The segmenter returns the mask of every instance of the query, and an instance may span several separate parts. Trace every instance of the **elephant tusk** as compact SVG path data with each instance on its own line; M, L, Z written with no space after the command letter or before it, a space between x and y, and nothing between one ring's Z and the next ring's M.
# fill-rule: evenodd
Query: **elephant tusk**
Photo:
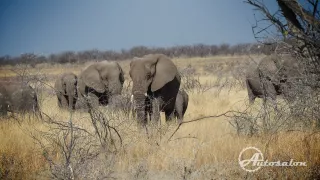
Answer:
M134 95L131 95L130 102L131 100L131 104L132 103L134 99Z
M144 94L146 98L148 96L146 92L145 94Z

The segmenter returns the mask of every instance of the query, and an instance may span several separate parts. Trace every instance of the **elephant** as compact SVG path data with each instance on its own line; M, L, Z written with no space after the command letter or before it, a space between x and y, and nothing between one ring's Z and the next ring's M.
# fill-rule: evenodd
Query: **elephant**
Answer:
M145 126L147 123L147 114L150 110L147 108L151 108L152 119L156 122L160 119L160 111L165 112L166 121L171 120L173 115L175 105L176 97L180 88L181 78L176 66L168 57L162 54L149 54L140 58L136 58L130 62L130 69L129 74L133 82L132 93L135 104L135 110L137 114L137 118L140 125Z
M73 73L65 73L58 77L58 78L56 81L54 86L56 94L58 101L58 106L61 108L69 108L69 110L73 110L75 109L75 105L78 97L77 88L77 76Z
M175 105L174 114L177 119L179 124L182 123L184 115L187 109L188 105L189 97L185 90L182 89L181 91L180 89L177 95Z
M36 92L35 91L31 86L24 83L16 82L0 82L0 95L1 93L0 99L2 99L0 106L1 114L6 116L7 112L15 113L23 113L30 112L39 113L39 106Z
M102 62L97 62L90 65L82 71L78 77L78 85L77 87L80 99L77 101L83 105L75 105L78 107L84 107L89 108L85 105L87 105L86 100L89 100L89 105L93 107L101 105L107 106L110 97L114 95L120 95L123 87L124 81L124 75L123 71L121 67L117 62L101 61Z
M290 87L297 79L301 73L299 71L299 66L291 55L287 55L281 56L276 54L272 54L262 59L258 65L250 66L248 69L246 76L246 83L248 94L250 104L253 104L256 97L263 98L265 102L268 97L275 101L277 95L283 95L289 98L288 94Z

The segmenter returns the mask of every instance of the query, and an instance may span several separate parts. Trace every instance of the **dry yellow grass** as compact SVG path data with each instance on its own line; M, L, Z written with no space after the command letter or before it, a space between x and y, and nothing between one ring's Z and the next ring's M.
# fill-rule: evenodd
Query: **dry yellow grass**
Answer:
M27 129L29 130L33 130L33 126L27 122L23 122L19 127L15 119L0 119L0 153L0 177L5 178L6 176L6 171L12 171L9 173L7 178L18 179L31 179L35 174L44 169L46 162L41 153L40 149L35 146L35 143L28 133Z
M119 128L124 142L124 150L115 155L115 165L114 169L119 179L146 178L137 174L142 173L136 168L141 167L156 179L172 179L180 178L184 175L194 179L218 179L222 178L233 179L241 179L247 177L256 178L260 177L265 178L304 178L303 174L320 163L320 147L319 136L311 136L309 140L307 132L284 132L271 136L255 137L237 136L235 130L229 123L227 117L210 118L196 122L184 124L168 142L169 137L177 126L176 124L163 125L164 121L162 119L163 132L161 136L155 133L148 139L144 132L139 132L134 124L128 122L125 128ZM17 175L25 179L34 177L35 173L43 170L48 165L30 136L26 133L35 129L45 129L41 122L32 122L24 121L20 126L11 120L3 119L0 123L0 160L3 155L13 157L18 164L11 165ZM185 117L185 122L201 116L221 114L231 109L242 110L247 100L247 93L245 89L237 91L222 91L218 96L214 88L204 93L189 93L189 105ZM254 146L260 149L269 160L285 160L307 161L308 167L287 168L279 167L267 167L254 174L249 174L240 168L238 161L238 157L241 150L249 146ZM236 57L215 57L210 58L174 59L178 67L182 68L192 64L200 74L201 82L213 81L216 77L202 74L202 65L238 59ZM68 112L57 107L55 96L43 99L41 110L50 116L66 122L70 117ZM88 113L76 112L73 116L73 122L81 127L91 130ZM77 66L70 69L52 69L46 72L54 74L70 71L78 73L81 67ZM129 69L129 60L120 63L126 73ZM193 173L184 172L184 168ZM269 173L269 176L261 176L265 173ZM246 57L238 57L239 60Z

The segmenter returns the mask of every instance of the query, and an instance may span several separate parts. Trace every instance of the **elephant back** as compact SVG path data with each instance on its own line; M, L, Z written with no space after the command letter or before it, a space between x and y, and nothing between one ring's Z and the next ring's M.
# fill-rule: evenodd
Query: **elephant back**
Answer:
M69 72L71 73L64 73L61 78L66 82L75 83L77 79L77 76L73 73Z
M262 73L266 75L271 75L276 74L278 70L277 65L277 56L271 55L269 56L268 56L262 59L258 66L258 68L261 72Z

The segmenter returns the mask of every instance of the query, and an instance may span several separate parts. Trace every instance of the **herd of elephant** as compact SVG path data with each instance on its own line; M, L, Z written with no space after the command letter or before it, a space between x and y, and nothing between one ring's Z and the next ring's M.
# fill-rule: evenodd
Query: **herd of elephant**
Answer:
M148 114L150 120L159 121L161 111L165 112L166 120L170 120L176 118L181 122L188 105L188 94L183 90L179 90L181 79L176 66L167 56L160 54L152 54L133 59L130 64L130 71L129 73L133 83L131 99L132 109L132 113L144 126L148 120ZM124 82L124 73L122 68L117 62L101 61L92 64L84 69L78 76L73 73L66 73L61 75L56 81L54 86L56 93L59 107L73 109L85 109L110 104L115 97L121 96Z
M165 116L167 121L177 117L178 122L182 122L185 113L188 105L188 94L180 88L181 79L177 68L171 60L166 56L162 54L150 54L139 58L135 58L131 61L129 73L133 83L131 98L132 113L138 120L141 124L146 125L148 120L157 122L160 118L160 112L165 112ZM121 97L124 81L124 73L122 68L117 62L107 61L100 61L92 64L85 68L78 76L73 73L64 73L57 78L54 85L55 93L57 97L57 102L59 107L71 110L82 109L87 109L99 106L107 106L113 100ZM39 111L37 96L34 90L31 86L22 83L0 82L0 101L1 99L0 109L3 114L7 114L7 112L30 111Z
M188 95L185 91L180 89L181 78L177 68L173 62L166 56L162 54L151 54L138 58L134 58L130 63L130 69L129 74L133 83L131 97L132 115L134 115L140 124L146 125L148 120L157 122L160 118L160 112L164 112L166 121L176 118L181 124L188 105ZM66 73L59 76L56 81L54 87L58 102L59 108L66 108L70 110L85 108L96 107L100 105L105 106L111 102L113 98L121 96L124 82L124 73L121 67L117 62L105 61L93 63L84 69L78 76L72 73ZM261 60L259 64L248 67L246 82L249 99L251 105L256 97L261 98L270 97L274 100L277 95L284 93L283 86L290 82L290 77L296 76L299 72L297 64L293 61L291 57L284 58L277 55L269 55ZM31 86L22 83L0 82L0 111L1 115L16 111L38 111L39 107L35 90Z

